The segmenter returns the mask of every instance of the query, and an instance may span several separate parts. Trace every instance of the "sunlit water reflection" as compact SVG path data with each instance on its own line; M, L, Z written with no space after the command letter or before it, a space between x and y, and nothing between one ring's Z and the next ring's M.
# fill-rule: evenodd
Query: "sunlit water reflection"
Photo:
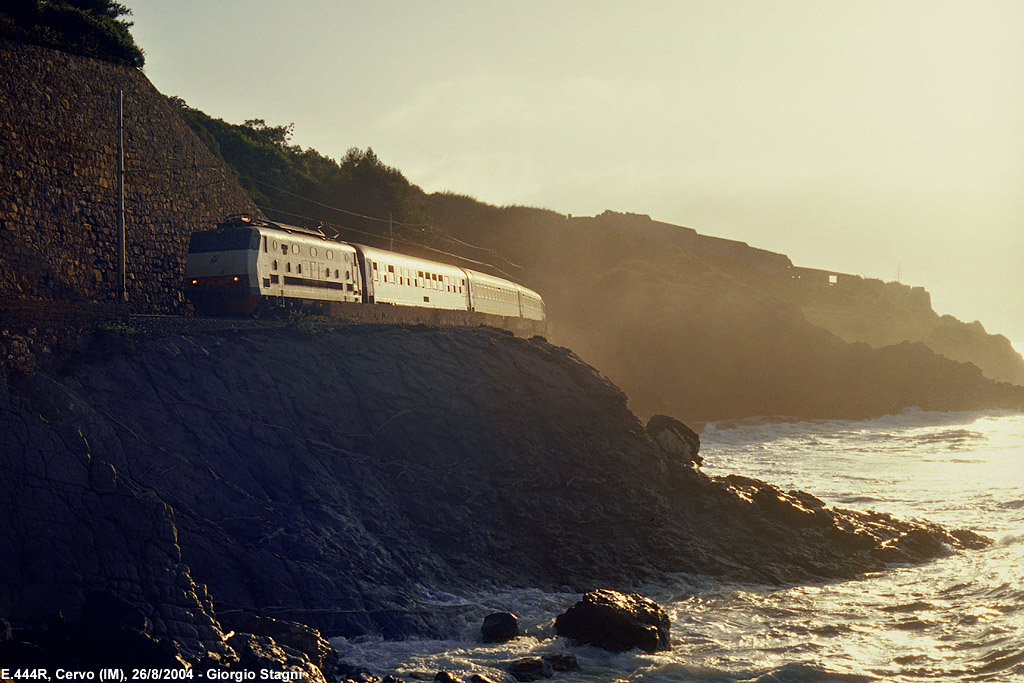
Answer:
M906 518L924 518L950 527L974 529L996 540L989 549L954 554L922 566L898 567L859 580L783 588L721 583L684 574L643 589L669 610L673 624L671 652L657 655L630 653L615 656L592 648L571 648L552 635L550 621L579 597L568 593L489 590L473 595L454 596L425 593L425 601L453 601L472 606L462 637L452 640L387 642L377 639L332 641L349 661L381 673L447 670L483 673L499 681L498 662L555 651L571 650L584 668L580 673L558 675L566 681L1024 681L1024 416L909 412L869 421L779 422L749 421L739 426L710 426L701 438L707 474L739 474L760 478L786 489L804 489L838 507L881 510ZM490 611L516 611L533 636L499 646L482 646L474 642L482 616Z

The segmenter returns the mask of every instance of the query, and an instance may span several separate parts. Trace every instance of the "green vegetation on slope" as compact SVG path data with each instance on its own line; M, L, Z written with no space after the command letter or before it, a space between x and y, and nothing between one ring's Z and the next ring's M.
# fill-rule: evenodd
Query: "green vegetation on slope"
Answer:
M142 67L144 63L143 51L138 47L130 33L131 23L120 18L132 14L127 7L111 0L6 0L0 10L0 38L51 47L68 52L133 67Z
M249 120L241 124L231 124L190 107L181 98L171 97L170 102L178 108L183 118L218 158L235 170L242 185L261 208L280 215L280 220L310 219L366 225L357 215L386 218L390 213L400 224L426 223L427 215L422 204L422 192L412 186L398 169L385 165L370 148L364 151L352 147L339 162L312 150L289 144L292 126L271 126L261 119ZM330 206L343 207L345 211L331 210ZM379 230L379 226L369 225L372 229Z
M328 234L335 229L343 238L378 246L387 246L392 242L404 252L499 273L509 264L502 256L455 239L433 220L424 191L409 182L399 170L382 162L372 149L351 148L338 162L314 150L290 144L291 125L273 126L258 118L233 125L190 107L181 98L170 97L170 101L186 122L215 155L236 173L239 181L263 212L272 220L309 227L323 226ZM498 269L489 268L483 263L493 264Z

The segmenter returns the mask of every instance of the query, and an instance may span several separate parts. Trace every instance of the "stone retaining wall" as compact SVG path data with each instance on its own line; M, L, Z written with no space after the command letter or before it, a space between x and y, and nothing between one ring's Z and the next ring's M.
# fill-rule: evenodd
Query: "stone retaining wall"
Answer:
M188 237L196 229L208 229L227 214L244 211L259 213L230 172L217 161L141 71L41 47L0 41L0 206L0 298L84 300L109 298L118 281L118 90L123 91L125 163L125 205L128 296L134 311L168 312L185 310L181 290Z

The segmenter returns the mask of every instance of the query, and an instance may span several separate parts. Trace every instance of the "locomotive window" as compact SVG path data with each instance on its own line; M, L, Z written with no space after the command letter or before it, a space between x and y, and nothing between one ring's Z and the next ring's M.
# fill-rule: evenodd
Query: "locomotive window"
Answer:
M272 248L273 250L277 250L279 245L277 240L273 240L271 243Z
M299 254L301 253L300 246L297 244L292 244L292 249L295 254Z
M259 233L248 228L238 230L228 230L208 231L193 233L190 239L189 248L189 253L197 253L221 251L232 251L250 249L258 249Z
M297 273L302 273L302 265L301 263L297 265Z
M273 260L272 265L272 269L276 270L278 267L278 262L277 260Z
M282 247L282 253L283 255L287 255L288 253L288 246L287 244L283 244Z
M311 257L316 257L317 255L317 249L314 247L310 247L310 253Z
M291 266L290 262L286 264L286 272L291 272Z
M388 272L390 273L394 273L395 271L394 267L393 265L389 265L388 268Z
M326 254L328 260L333 260L333 252L332 250L328 250L327 249Z
M335 269L335 278L339 278L340 276L339 270L337 269ZM348 274L346 271L346 279L348 278Z
M274 284L278 284L279 280L279 276L276 274L271 274L270 279L271 283Z
M268 249L267 241L267 237L265 236L264 235L262 239L263 243L263 249L264 253L267 253Z

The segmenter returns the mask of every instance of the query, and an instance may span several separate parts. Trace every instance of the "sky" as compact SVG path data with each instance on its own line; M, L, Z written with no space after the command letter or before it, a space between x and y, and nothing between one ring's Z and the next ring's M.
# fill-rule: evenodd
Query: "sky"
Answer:
M1024 1L1015 0L832 0L614 0L292 0L123 0L133 11L133 35L146 54L145 73L160 91L234 124L259 117L271 125L295 124L292 142L338 159L351 147L370 148L425 191L454 191L495 205L530 205L576 215L629 211L789 255L795 264L926 287L937 312L976 321L1024 346Z

